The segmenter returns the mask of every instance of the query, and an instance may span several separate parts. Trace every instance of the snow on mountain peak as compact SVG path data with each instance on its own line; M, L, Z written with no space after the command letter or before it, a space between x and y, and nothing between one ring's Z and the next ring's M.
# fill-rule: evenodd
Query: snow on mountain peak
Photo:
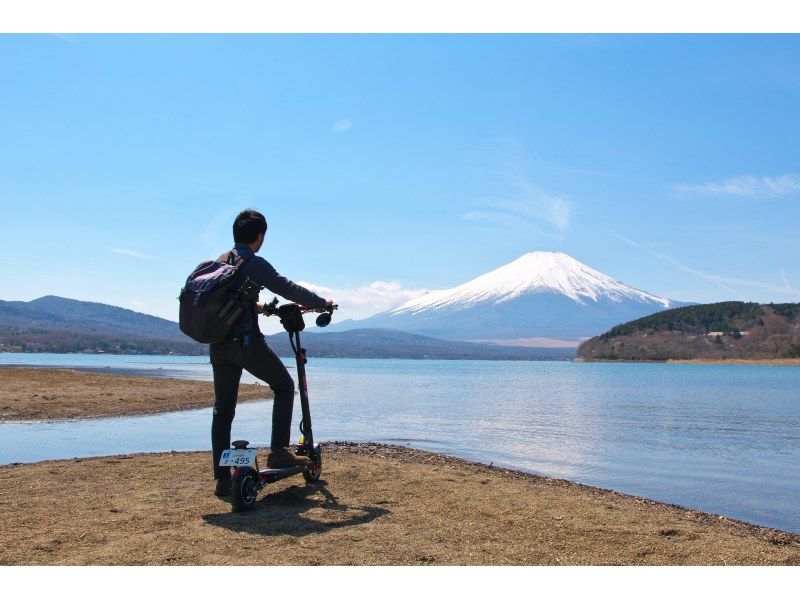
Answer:
M659 304L665 308L670 308L670 300L644 292L624 284L596 270L561 252L534 251L526 254L511 262L454 288L429 292L417 298L410 300L391 310L390 316L430 310L459 309L485 302L497 304L528 294L549 292L561 294L580 304L605 298L615 302L626 300Z

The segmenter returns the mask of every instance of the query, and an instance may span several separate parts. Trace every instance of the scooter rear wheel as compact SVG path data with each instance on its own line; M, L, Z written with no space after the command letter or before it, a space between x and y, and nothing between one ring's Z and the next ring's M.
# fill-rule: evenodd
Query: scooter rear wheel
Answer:
M231 480L231 498L232 508L234 512L243 512L251 510L255 506L258 490L258 477L257 472L253 469L237 469L233 472Z

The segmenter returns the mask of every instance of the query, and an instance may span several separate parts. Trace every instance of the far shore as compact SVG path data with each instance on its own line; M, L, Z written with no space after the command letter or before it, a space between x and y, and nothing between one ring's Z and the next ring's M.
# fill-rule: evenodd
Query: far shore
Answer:
M212 407L214 399L214 391L212 382L88 372L56 368L13 367L0 367L0 421L44 421L140 415ZM266 385L241 384L238 401L248 401L271 398L273 393Z
M685 359L649 360L596 359L577 357L573 361L577 363L613 363L636 364L681 364L704 365L745 365L790 366L796 366L800 365L800 358L770 359Z

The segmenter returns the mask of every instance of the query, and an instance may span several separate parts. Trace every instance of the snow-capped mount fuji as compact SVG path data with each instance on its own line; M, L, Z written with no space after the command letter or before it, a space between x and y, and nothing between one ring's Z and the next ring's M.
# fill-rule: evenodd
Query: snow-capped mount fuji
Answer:
M662 309L670 307L669 300L633 288L595 270L564 253L536 251L526 254L510 263L461 285L451 289L429 292L388 311L389 315L413 314L428 310L461 309L487 302L497 305L531 293L553 292L562 294L579 304L606 298L618 302L628 299L649 304L660 304Z
M576 341L601 333L613 325L684 304L636 289L604 274L563 253L535 251L454 288L429 292L389 310L365 319L343 323L338 328L388 328L448 339L530 343L531 339Z

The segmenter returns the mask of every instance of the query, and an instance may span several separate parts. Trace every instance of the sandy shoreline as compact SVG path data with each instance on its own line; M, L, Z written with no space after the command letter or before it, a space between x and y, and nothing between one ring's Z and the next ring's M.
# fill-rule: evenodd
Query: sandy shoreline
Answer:
M213 496L207 452L133 455L12 465L0 468L0 494L17 498L2 502L0 564L261 564L385 564L689 564L702 565L763 564L800 565L800 536L691 510L564 481L500 469L402 447L339 443L325 446L323 484L307 487L299 476L267 486L253 512L232 514L228 504Z
M213 384L209 382L137 376L127 376L108 373L94 373L65 369L16 367L0 367L0 421L48 421L64 419L109 417L147 414L212 407L214 398ZM267 385L242 384L238 400L243 401L271 398L272 394Z

